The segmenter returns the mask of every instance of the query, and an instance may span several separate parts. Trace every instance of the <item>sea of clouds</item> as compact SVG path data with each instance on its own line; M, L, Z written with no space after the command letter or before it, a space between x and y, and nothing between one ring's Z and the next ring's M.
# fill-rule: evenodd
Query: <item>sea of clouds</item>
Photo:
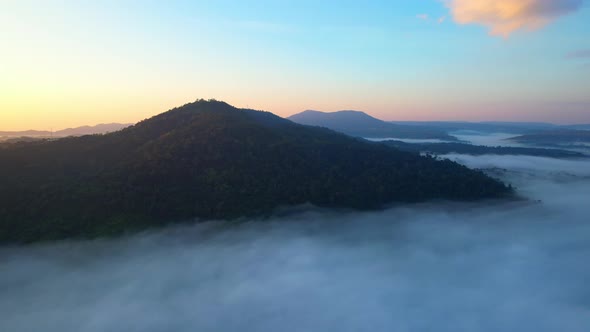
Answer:
M268 220L237 223L210 222L191 226L179 226L117 239L0 248L0 331L36 332L163 331L450 331L590 332L590 162L519 156L447 156L474 168L493 168L492 174L517 186L520 194L531 200L515 202L447 203L442 202L404 206L376 212L361 213L309 210Z

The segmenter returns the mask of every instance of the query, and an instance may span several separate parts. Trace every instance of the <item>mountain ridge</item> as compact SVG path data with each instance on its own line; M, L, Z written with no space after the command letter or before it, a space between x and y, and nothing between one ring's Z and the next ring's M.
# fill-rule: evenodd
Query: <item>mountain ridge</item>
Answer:
M507 140L524 144L537 145L555 145L559 146L561 144L590 144L590 130L566 129L559 129L557 130L543 131L512 137Z
M16 131L0 131L0 137L57 137L78 136L99 134L103 134L123 129L132 125L133 124L111 123L103 123L95 125L86 125L77 127L67 128L61 130L55 131L32 130Z
M77 237L96 237L143 229L175 222L199 219L213 220L268 215L277 207L307 204L330 208L376 209L392 203L418 202L436 199L467 201L512 196L510 187L479 172L450 161L441 161L358 139L327 129L297 124L267 112L239 109L222 102L198 100L140 122L135 125L110 134L63 138L58 140L14 144L0 148L0 218L0 242L29 242Z
M456 141L456 138L441 130L409 125L400 125L387 122L376 118L362 111L347 110L334 112L325 112L310 110L292 115L288 119L300 124L323 127L344 133L351 136L370 138L397 138L420 139L437 139L451 141Z

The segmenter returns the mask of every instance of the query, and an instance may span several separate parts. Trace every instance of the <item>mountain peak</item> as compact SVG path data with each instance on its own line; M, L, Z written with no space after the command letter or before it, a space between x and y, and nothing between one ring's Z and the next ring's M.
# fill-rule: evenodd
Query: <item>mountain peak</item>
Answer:
M317 114L330 115L345 114L358 115L362 115L371 117L373 117L362 111L352 110L341 110L333 112L326 112L315 110L306 110L304 111L293 115L290 117L295 117L299 115L308 115Z
M308 204L324 207L372 209L394 202L415 202L434 199L470 200L503 196L511 192L505 185L483 174L450 161L440 161L351 137L322 128L300 125L267 112L239 109L223 102L198 100L143 121L133 126L111 134L69 138L10 146L0 149L0 197L3 202L0 213L0 241L22 242L78 236L99 236L186 220L203 219L227 219L271 213L276 207Z
M441 130L426 128L427 127L394 124L380 120L362 111L350 110L344 110L335 112L305 111L291 116L287 119L301 124L324 127L350 135L366 138L400 138L423 139L438 139L450 141L456 141L456 138Z

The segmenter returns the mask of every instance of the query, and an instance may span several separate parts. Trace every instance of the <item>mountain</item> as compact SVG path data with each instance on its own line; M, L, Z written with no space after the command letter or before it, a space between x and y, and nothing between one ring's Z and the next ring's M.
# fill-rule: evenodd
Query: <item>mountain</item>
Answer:
M103 134L118 131L130 126L132 125L130 124L109 123L111 124L101 124L93 126L85 126L61 130L54 133L55 135L60 137L75 136L91 135L98 134Z
M53 134L51 133L53 132L47 131L27 130L25 131L0 131L0 137L49 137Z
M419 126L436 130L442 130L446 132L469 131L475 132L490 133L530 134L545 131L572 130L590 130L590 124L560 125L541 122L502 122L498 121L478 122L450 121L392 121L391 123L399 125L406 125Z
M580 130L590 130L590 124L578 124L574 125L569 125L563 126L561 127L565 129Z
M525 122L473 122L451 121L394 121L393 123L399 125L407 125L420 126L425 128L429 128L433 130L441 130L447 132L467 131L487 133L499 133L522 134L529 133L541 130L551 130L559 127L549 123Z
M475 145L460 143L409 143L393 140L381 142L384 144L396 148L403 151L407 151L417 153L429 153L439 155L454 153L472 155L523 155L563 159L576 158L588 158L588 155L578 152L560 149L535 148L529 147L518 147L496 146L497 147Z
M503 197L512 193L512 188L477 171L472 170L451 161L441 161L351 137L323 128L300 125L266 112L235 108L223 102L201 100L174 109L114 133L0 146L0 242L26 242L76 237L95 237L158 226L173 222L201 219L232 219L247 216L265 216L278 207L310 203L319 207L373 209L397 202L417 202L436 199L471 200Z
M511 138L509 140L521 143L537 145L548 145L577 144L590 144L590 130L553 130L551 131L544 131L531 134L523 135Z
M48 140L50 138L40 137L22 136L20 137L0 137L0 144L5 143L11 143L11 144L15 143L28 142L32 142L44 140Z
M109 133L123 129L132 125L128 124L110 123L112 124L101 124L93 126L85 126L73 128L70 128L53 132L49 131L37 131L33 130L23 131L0 131L0 137L56 137L79 136Z
M449 135L443 130L427 128L422 126L403 125L399 125L380 120L369 115L363 112L355 111L342 111L330 113L309 110L294 115L288 118L291 121L301 124L328 128L337 131L353 136L369 138L394 138L417 139L436 139L452 141L457 141L455 137Z

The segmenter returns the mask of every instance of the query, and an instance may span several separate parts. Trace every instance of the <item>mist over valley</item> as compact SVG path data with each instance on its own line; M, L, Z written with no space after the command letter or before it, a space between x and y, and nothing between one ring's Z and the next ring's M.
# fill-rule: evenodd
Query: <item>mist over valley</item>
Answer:
M269 1L265 0L120 1L0 0L0 328L1 332L590 332L590 46L590 0Z
M194 225L174 226L119 238L7 247L0 249L3 271L0 277L0 310L3 314L0 331L184 331L205 330L228 331L299 331L303 330L440 331L587 331L590 327L590 269L584 262L590 251L590 225L587 220L590 210L590 161L521 156L475 155L445 155L472 168L480 168L516 187L525 200L516 201L496 200L467 203L441 201L399 206L376 212L356 212L308 208L268 219L246 219L236 222L213 221Z

